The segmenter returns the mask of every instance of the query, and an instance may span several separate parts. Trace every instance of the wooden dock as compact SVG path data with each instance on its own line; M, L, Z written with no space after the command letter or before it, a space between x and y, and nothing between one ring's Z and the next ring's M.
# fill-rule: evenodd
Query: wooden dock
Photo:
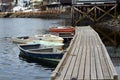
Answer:
M68 48L66 53L64 55L62 59L56 68L53 72L51 76L51 80L118 80L118 76L111 60L106 49L99 36L90 26L85 26L83 27L77 27L76 30L75 35L70 44Z
M72 22L73 24L71 25L77 26L75 25L80 25L82 21L86 20L86 19L91 21L92 22L98 22L104 20L106 20L106 17L109 18L107 17L111 18L115 18L113 19L117 18L117 8L118 4L117 0L73 0L71 8L73 10L71 11L72 17Z

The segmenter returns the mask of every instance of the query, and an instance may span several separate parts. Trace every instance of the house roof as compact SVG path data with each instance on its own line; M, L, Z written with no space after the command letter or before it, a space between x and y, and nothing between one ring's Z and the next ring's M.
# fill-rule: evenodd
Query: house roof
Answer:
M10 3L14 1L15 0L0 0L0 3Z
M99 4L112 3L116 3L116 0L73 0L73 3L71 4Z

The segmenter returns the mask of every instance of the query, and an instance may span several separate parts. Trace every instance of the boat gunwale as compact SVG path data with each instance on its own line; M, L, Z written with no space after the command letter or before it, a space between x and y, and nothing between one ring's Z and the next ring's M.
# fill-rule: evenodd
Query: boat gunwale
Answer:
M21 48L19 44L18 47L21 51L23 51L29 53L33 52L31 53L34 54L39 54L37 53L42 54L52 54L50 53L55 54L63 54L64 52L65 51L59 52L37 52L24 49L22 47ZM36 45L38 45L37 43ZM38 49L40 49L39 47ZM22 43L22 45L23 45L23 44ZM25 44L24 43L24 45L25 45Z

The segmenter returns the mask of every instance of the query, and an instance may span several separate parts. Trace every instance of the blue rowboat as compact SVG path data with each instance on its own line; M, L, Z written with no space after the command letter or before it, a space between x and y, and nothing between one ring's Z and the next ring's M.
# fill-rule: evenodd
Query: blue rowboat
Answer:
M23 55L34 58L47 59L48 60L57 61L61 59L63 55L63 51L58 50L57 47L46 47L46 48L41 46L41 44L19 44L18 47L20 50L22 55Z

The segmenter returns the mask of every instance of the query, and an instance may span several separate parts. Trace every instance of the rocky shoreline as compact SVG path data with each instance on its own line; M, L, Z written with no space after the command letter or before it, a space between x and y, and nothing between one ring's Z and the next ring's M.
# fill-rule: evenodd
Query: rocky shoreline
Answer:
M116 18L118 19L111 19L107 21L96 23L97 26L111 30L113 30L119 32L120 32L120 18Z
M118 47L119 45L120 47L120 17L116 18L118 19L107 19L103 21L95 23L93 26L94 29L97 30L97 31L102 38L101 34L102 35L104 36L103 39L108 39L106 42L108 42L108 40L110 40L111 43L106 43L109 45L114 45ZM104 42L106 41L104 40L102 41Z
M53 11L46 11L32 12L1 12L0 14L0 18L70 18L71 17L69 13L64 11L55 10ZM69 14L69 15L68 16L68 14Z

